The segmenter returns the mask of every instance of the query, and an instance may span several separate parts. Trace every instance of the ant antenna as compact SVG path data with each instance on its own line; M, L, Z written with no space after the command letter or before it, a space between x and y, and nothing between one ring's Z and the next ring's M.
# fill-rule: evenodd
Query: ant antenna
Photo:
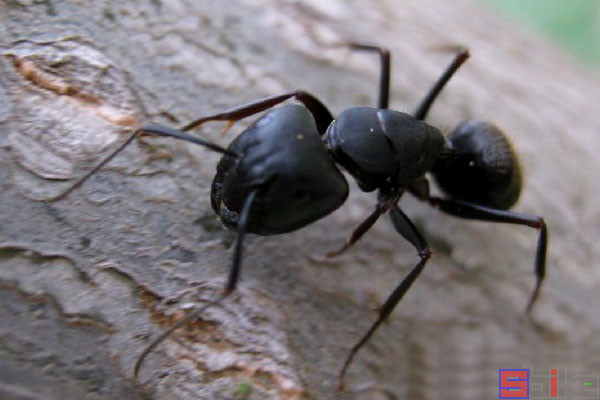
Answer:
M159 344L176 330L196 318L207 309L221 302L224 298L228 296L230 292L223 292L218 298L191 312L185 317L173 325L150 343L143 351L136 362L134 369L134 375L133 373L134 380L136 380L140 369L147 355Z
M189 313L186 317L176 323L160 335L146 347L136 362L134 369L134 380L136 379L142 364L148 354L159 344L176 330L187 323L196 318L211 306L219 304L222 300L230 295L235 290L239 276L242 258L243 244L243 239L249 223L252 209L254 203L257 195L262 188L260 185L252 189L246 198L238 219L238 226L236 240L234 246L234 254L233 261L228 280L222 293L214 300L206 304L202 307Z
M181 131L156 124L150 123L144 125L135 131L126 141L110 154L99 164L77 181L65 191L53 197L46 199L49 201L56 201L65 197L80 186L124 149L138 136L143 133L148 133L160 136L172 137L183 140L206 147L214 151L238 158L242 158L242 155L212 143L185 133Z

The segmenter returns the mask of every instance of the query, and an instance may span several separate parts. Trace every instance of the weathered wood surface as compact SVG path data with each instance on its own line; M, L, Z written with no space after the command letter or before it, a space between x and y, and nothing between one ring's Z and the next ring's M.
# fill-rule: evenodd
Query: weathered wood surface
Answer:
M448 130L465 118L474 116L495 121L507 131L521 157L527 182L516 211L544 215L550 229L548 278L534 313L537 329L522 314L534 281L532 272L536 232L528 228L461 221L441 214L407 197L401 204L429 240L435 253L425 271L390 320L358 356L347 377L350 389L370 382L387 389L398 398L496 398L498 369L531 367L540 372L553 365L573 373L599 374L599 249L598 172L600 168L599 76L579 66L547 42L466 1L218 1L85 2L50 0L42 2L8 1L0 3L0 219L0 395L4 398L112 399L117 398L194 399L235 398L260 399L386 398L382 391L336 393L336 375L348 350L373 320L375 309L417 260L414 249L402 240L384 218L352 251L327 263L321 255L339 245L374 206L374 196L360 193L354 183L349 201L337 213L293 234L265 238L249 236L239 295L206 312L204 320L160 346L143 367L139 386L130 381L133 364L148 341L179 317L184 306L214 297L228 272L233 234L222 229L209 205L209 185L219 156L186 144L155 138L141 140L65 200L49 203L45 199L59 192L119 143L138 119L178 126L198 116L299 87L317 95L337 114L346 107L375 103L378 65L376 57L330 47L341 40L358 39L380 43L393 51L392 109L411 111L451 58L434 48L448 44L468 44L473 54L433 108L429 121ZM219 123L204 127L199 134L226 145L244 124L221 139Z

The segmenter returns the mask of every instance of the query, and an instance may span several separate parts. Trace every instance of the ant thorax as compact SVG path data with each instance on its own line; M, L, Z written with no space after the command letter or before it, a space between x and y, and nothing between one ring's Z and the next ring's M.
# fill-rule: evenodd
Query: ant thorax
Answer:
M343 166L356 180L361 189L368 192L390 185L397 187L405 187L431 170L444 145L445 139L438 129L405 113L392 110L367 107L356 107L344 111L329 127L323 139L328 149L339 164Z

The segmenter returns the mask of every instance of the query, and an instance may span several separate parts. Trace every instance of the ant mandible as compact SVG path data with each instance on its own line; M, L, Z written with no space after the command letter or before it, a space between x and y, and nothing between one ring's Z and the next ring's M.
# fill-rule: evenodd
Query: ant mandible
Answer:
M506 136L491 123L475 120L464 121L446 137L436 128L423 122L432 104L450 78L469 57L468 49L460 47L450 64L412 115L388 109L390 81L390 54L387 49L364 43L349 43L351 49L378 53L381 58L378 107L356 107L345 110L336 119L316 97L302 90L265 98L216 114L200 118L177 130L155 124L144 124L97 166L54 200L64 197L94 174L142 133L171 137L195 143L224 154L218 165L211 189L211 205L226 227L237 231L232 264L224 290L218 298L189 314L153 341L139 357L133 374L136 378L145 357L169 334L233 292L237 285L242 259L242 244L245 233L273 235L295 231L331 213L343 204L348 194L348 184L336 163L350 173L364 192L378 191L376 208L351 234L343 247L327 254L333 257L345 251L369 230L381 215L389 211L393 225L399 234L416 247L420 260L392 292L380 309L377 319L350 351L339 373L339 387L343 390L345 374L355 355L395 308L425 267L432 253L426 240L397 204L405 191L448 214L467 219L525 225L539 230L535 264L536 285L525 309L529 314L539 294L544 277L548 234L546 224L541 217L508 211L518 199L521 189L521 174L518 160ZM229 125L240 119L259 113L293 98L304 105L286 105L268 112L238 136L226 149L185 133L209 121L228 121ZM430 173L447 197L430 196L426 173Z

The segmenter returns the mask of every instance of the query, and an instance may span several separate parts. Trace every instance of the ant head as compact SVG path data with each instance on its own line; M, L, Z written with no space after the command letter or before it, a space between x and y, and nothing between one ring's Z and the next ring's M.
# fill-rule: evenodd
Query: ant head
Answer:
M269 112L246 130L231 144L230 149L245 156L240 159L226 155L219 164L212 188L212 205L224 224L230 228L236 228L238 216L249 193L259 188L253 207L248 228L249 232L265 235L289 232L296 230L319 219L337 209L345 200L348 194L348 185L342 173L338 170L323 144L317 130L314 119L306 108L292 105L282 107Z

